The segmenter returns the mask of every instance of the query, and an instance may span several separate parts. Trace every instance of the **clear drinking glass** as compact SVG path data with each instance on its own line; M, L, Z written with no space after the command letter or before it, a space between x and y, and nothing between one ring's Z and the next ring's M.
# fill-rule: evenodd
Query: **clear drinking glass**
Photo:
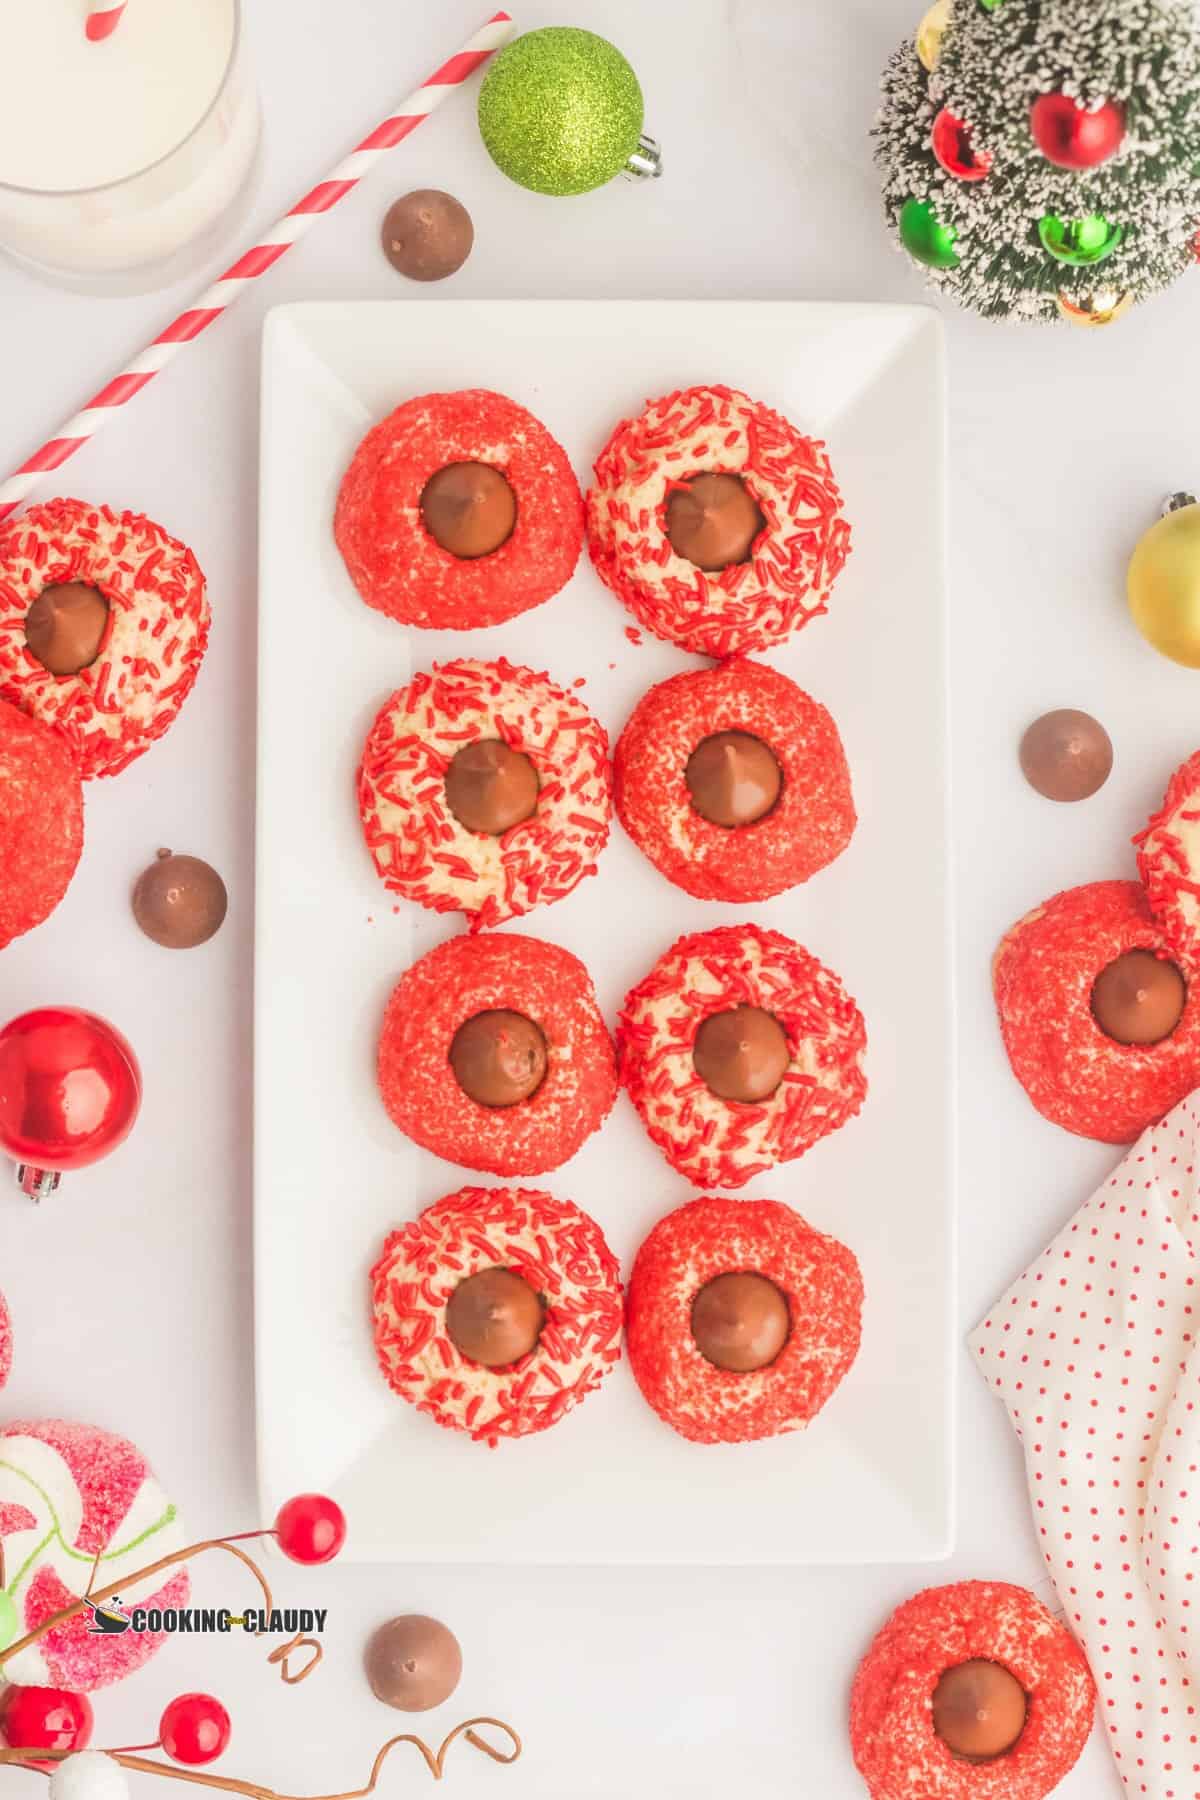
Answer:
M0 248L39 276L61 286L97 293L142 293L186 275L208 259L238 210L247 210L258 165L262 115L245 48L242 0L214 0L213 18L226 33L232 7L232 34L227 61L214 92L189 88L186 72L171 66L173 56L183 59L186 46L155 38L145 71L124 68L120 92L135 106L169 105L180 138L145 164L95 186L37 186L0 183ZM162 8L165 0L132 0L112 39L86 49L95 59L94 79L100 96L114 72L108 53L127 56L141 48L139 8ZM14 38L27 7L55 7L64 0L0 0L0 28L7 27L6 81L27 78L13 63ZM190 28L203 30L204 0L188 0L200 12ZM78 0L66 0L76 21L84 17ZM138 143L136 118L128 137L132 147Z

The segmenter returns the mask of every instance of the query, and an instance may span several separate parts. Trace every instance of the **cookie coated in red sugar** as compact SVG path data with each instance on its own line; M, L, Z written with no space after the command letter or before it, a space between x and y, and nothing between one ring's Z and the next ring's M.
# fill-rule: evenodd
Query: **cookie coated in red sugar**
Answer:
M29 509L0 530L0 695L64 734L75 749L83 779L120 773L170 728L195 682L207 644L211 616L204 577L191 551L148 518L70 499L59 499ZM95 659L72 673L56 674L36 658L25 639L30 611L46 591L75 586L95 590L108 608Z
M864 1017L838 977L805 948L779 932L745 924L682 936L626 998L620 1015L617 1037L619 1074L650 1135L674 1168L698 1187L737 1188L768 1169L798 1157L858 1113L866 1097ZM694 1057L698 1034L706 1019L745 1006L767 1012L785 1033L787 1063L777 1088L760 1103L719 1098L697 1072Z
M571 952L531 937L506 933L454 937L425 955L402 976L388 1001L379 1047L378 1080L385 1106L394 1123L413 1140L448 1161L497 1175L533 1175L555 1169L568 1160L609 1115L617 1093L615 1054L586 968ZM459 1083L450 1058L460 1027L486 1013L514 1013L529 1021L544 1039L545 1071L535 1092L513 1104L480 1104Z
M648 402L642 413L617 425L595 463L595 481L587 496L588 547L598 575L649 631L685 649L716 658L759 651L781 643L827 609L829 595L850 551L850 529L825 447L768 407L729 387L713 385L682 389ZM764 520L745 560L707 571L676 551L666 530L670 497L695 475L720 474L738 477Z
M534 1189L468 1187L435 1201L411 1223L391 1233L371 1274L374 1339L378 1365L393 1391L440 1424L495 1447L502 1438L526 1437L555 1425L597 1387L619 1358L624 1309L619 1267L597 1223L571 1203ZM535 1349L507 1367L489 1367L464 1357L447 1331L447 1304L461 1283L487 1269L506 1269L526 1280L544 1302L544 1321Z
M467 629L500 623L546 601L571 579L581 551L584 527L583 498L565 451L537 419L515 401L485 389L423 395L401 405L365 436L342 482L335 511L334 534L351 577L365 603L400 622L427 628ZM516 499L516 518L510 536L489 554L461 558L442 546L427 528L420 501L431 479L449 465L481 463L502 473Z
M698 1443L741 1443L778 1435L805 1427L828 1401L854 1361L860 1344L863 1286L857 1259L845 1245L816 1231L789 1207L772 1200L736 1200L706 1197L679 1207L656 1224L637 1252L627 1296L627 1347L631 1369L648 1404L682 1437ZM723 1275L748 1272L765 1277L784 1295L790 1317L790 1333L781 1351L768 1365L745 1372L718 1367L701 1352L692 1329L693 1305L702 1287Z
M10 1312L4 1295L0 1292L0 1387L4 1386L11 1372L13 1353L13 1337Z
M1094 1721L1095 1687L1083 1653L1069 1631L1026 1589L1000 1582L966 1581L922 1591L896 1609L873 1641L856 1674L851 1695L849 1728L854 1760L874 1800L1020 1800L1043 1800L1065 1777L1080 1756ZM1013 1747L989 1760L976 1762L954 1754L934 1726L933 1695L946 1671L975 1661L999 1665L1013 1676L1028 1699L1024 1725Z
M82 787L75 754L65 737L5 701L0 704L0 948L44 921L56 909L66 892L82 853L84 829Z
M1183 966L1200 971L1200 752L1195 753L1172 775L1162 805L1134 841L1138 851L1138 868L1151 910L1160 924L1167 949Z
M1139 883L1109 879L1062 891L1014 925L999 945L993 964L993 984L1001 1032L1013 1071L1039 1113L1066 1130L1110 1144L1130 1144L1200 1083L1200 984L1189 986L1181 1018L1171 1035L1153 1044L1118 1043L1100 1028L1092 1008L1092 990L1099 974L1127 951L1140 950L1170 960L1170 948Z
M849 770L838 730L828 711L784 675L762 663L736 657L712 667L685 671L657 685L641 698L614 751L614 799L619 818L632 839L668 880L696 898L737 902L764 899L803 882L842 854L856 825ZM773 807L755 822L733 826L713 822L694 806L687 779L692 753L708 738L731 731L758 739L774 757L781 786Z
M592 873L609 836L611 810L611 777L607 735L574 692L558 687L548 676L500 659L490 662L462 659L419 674L384 704L368 735L359 770L358 798L366 841L381 879L389 889L436 912L465 912L472 930L488 927L564 897ZM468 744L497 741L530 760L538 780L533 814L497 837L467 828L450 808L445 780L453 758Z

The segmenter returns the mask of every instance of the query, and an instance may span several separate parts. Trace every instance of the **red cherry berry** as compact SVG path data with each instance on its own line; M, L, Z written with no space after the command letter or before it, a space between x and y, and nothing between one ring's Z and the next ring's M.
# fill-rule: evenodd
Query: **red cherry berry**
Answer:
M1125 114L1121 105L1109 100L1096 110L1085 110L1070 96L1060 92L1041 95L1031 106L1030 128L1036 144L1048 161L1059 167L1078 170L1095 167L1109 159L1120 148L1125 132Z
M293 1561L308 1565L325 1563L336 1557L345 1542L346 1522L342 1510L331 1498L309 1492L292 1498L281 1507L275 1521L275 1531L280 1549Z
M931 134L931 148L936 159L942 168L960 180L974 182L985 179L991 171L993 158L989 151L974 149L971 127L944 107L935 118Z
M180 1695L169 1703L161 1716L159 1734L162 1747L169 1756L180 1763L196 1765L211 1762L224 1752L230 1740L231 1724L227 1710L215 1696L194 1692Z
M94 1720L92 1707L86 1695L45 1687L15 1685L8 1688L0 1700L0 1736L10 1748L78 1750L85 1748L91 1740ZM32 1766L52 1774L58 1766L57 1761L36 1762Z

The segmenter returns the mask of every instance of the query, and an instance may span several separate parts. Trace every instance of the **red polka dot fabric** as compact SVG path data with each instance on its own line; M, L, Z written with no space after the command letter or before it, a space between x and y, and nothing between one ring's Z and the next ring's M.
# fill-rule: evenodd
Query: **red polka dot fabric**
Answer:
M980 1371L1006 1406L1023 1445L1035 1520L1044 1554L1068 1619L1089 1658L1114 1755L1128 1795L1140 1800L1200 1800L1200 1355L1194 1353L1200 1272L1200 1090L1145 1133L1105 1183L978 1327L969 1341Z

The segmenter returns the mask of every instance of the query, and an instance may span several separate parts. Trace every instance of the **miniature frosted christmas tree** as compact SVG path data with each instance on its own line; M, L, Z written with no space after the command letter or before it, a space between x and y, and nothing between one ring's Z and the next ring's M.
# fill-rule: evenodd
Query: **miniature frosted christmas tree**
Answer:
M1195 261L1200 217L1200 44L1191 0L937 0L911 40L900 47L885 69L875 145L887 216L901 243L939 288L986 317L1103 325L1170 284Z

